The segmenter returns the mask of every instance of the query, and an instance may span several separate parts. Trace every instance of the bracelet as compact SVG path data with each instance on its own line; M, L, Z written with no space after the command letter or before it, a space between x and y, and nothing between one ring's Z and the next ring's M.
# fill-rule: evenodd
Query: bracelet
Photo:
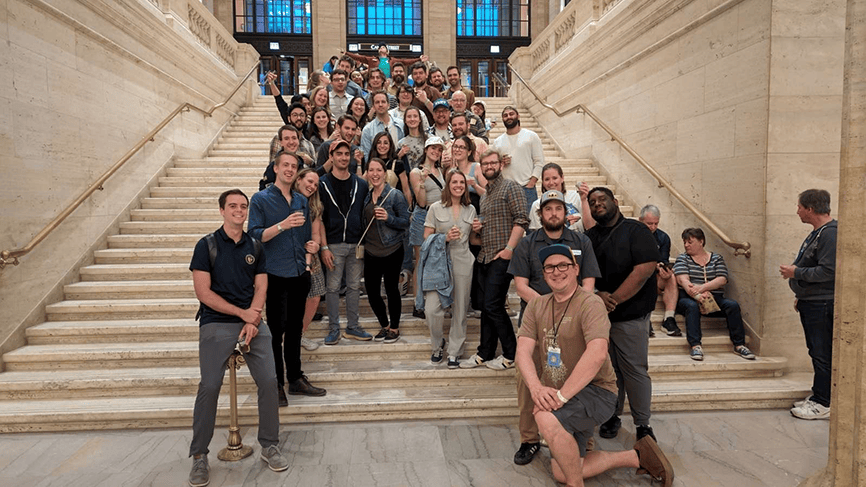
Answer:
M568 401L563 395L562 395L560 390L557 390L556 394L558 399L564 404Z
M320 249L321 250L329 250L329 248L326 244L325 246L321 246Z

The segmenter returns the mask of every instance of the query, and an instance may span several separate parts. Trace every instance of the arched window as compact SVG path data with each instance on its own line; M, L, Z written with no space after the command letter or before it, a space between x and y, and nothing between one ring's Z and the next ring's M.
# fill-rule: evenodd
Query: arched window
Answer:
M530 13L529 0L457 0L457 35L468 37L526 37L530 36L529 21Z
M421 0L347 0L348 35L414 36L422 36L422 29Z
M311 34L311 0L235 0L235 32L242 33L273 33L296 34Z

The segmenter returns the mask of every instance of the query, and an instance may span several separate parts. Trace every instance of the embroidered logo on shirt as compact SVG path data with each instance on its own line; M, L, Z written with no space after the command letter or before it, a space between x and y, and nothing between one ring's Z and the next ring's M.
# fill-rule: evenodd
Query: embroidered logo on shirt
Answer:
M255 258L253 255L249 254L248 253L245 257L245 260L248 265L250 265L254 264L256 259Z

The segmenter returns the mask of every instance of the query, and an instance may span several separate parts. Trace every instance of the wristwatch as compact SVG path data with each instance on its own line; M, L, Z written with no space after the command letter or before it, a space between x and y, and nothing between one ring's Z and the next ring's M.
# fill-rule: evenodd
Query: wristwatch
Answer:
M280 223L279 222L277 225L278 232L281 233L285 230L281 227Z

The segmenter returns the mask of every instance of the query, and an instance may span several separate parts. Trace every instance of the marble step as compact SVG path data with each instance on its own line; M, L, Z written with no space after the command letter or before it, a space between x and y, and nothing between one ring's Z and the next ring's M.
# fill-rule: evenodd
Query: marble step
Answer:
M6 371L36 371L163 367L195 367L198 362L198 341L170 341L166 342L126 342L36 345L28 345L2 355ZM727 349L705 354L704 362L696 362L690 359L687 353L655 353L649 355L649 372L654 379L683 380L708 379L738 379L758 377L782 377L788 360L783 357L762 356L752 361L742 359ZM332 346L321 346L314 351L301 350L305 368L317 363L352 369L353 365L335 365L342 362L367 361L391 361L410 362L413 366L428 365L431 347L427 336L407 336L395 343L361 342L344 338L339 344ZM477 346L477 342L468 342L464 356L468 358Z
M203 176L174 177L170 176L160 177L159 182L160 187L179 187L202 186L208 186L220 188L249 187L257 185L262 173L241 176L232 176L228 175L224 176L217 175Z
M253 178L260 178L266 165L263 161L260 161L260 167L212 167L190 168L171 168L167 169L167 177L185 177L204 178L227 177L238 178L236 177Z
M198 233L191 233L189 234L177 234L173 235L165 234L127 234L113 235L108 237L107 242L109 248L117 248L121 249L132 248L192 248L204 234Z
M221 193L231 187L204 187L193 185L186 187L156 187L151 189L150 196L155 198L192 197L212 197L216 201ZM247 181L245 185L232 186L242 190L249 198L258 191L258 182Z
M516 416L516 400L513 389L485 391L473 386L461 387L446 388L374 389L359 391L335 391L319 398L290 396L290 406L280 409L280 422L283 428L298 424L406 419L487 418ZM0 401L0 432L23 432L163 428L171 427L190 428L195 397L183 395L157 397L99 398L15 401ZM238 419L241 426L257 425L258 417L255 394L238 394ZM229 424L229 397L224 394L220 396L217 425L222 429Z
M186 280L192 278L188 263L184 264L177 264L109 264L93 265L82 267L79 272L81 281L126 281L182 279Z
M203 236L216 230L222 225L222 219L214 219L210 221L132 221L122 222L119 226L122 234L196 234Z
M123 249L112 249L98 250L94 252L94 263L97 265L108 264L148 264L171 263L189 263L191 259L193 251L193 246L181 248Z
M167 198L156 198L150 197L141 199L141 209L145 210L164 209L176 210L185 209L202 209L215 210L219 214L218 205L218 196L213 197L189 197Z
M130 211L130 217L131 221L193 221L197 220L218 221L222 219L218 205L218 201L216 201L205 198L204 200L208 202L207 206L202 205L202 208L172 208L150 209L138 209Z
M226 167L249 168L259 168L263 171L268 164L267 157L261 158L256 157L242 158L215 158L191 159L179 160L175 162L175 167L180 168L202 168L213 167L222 168Z

